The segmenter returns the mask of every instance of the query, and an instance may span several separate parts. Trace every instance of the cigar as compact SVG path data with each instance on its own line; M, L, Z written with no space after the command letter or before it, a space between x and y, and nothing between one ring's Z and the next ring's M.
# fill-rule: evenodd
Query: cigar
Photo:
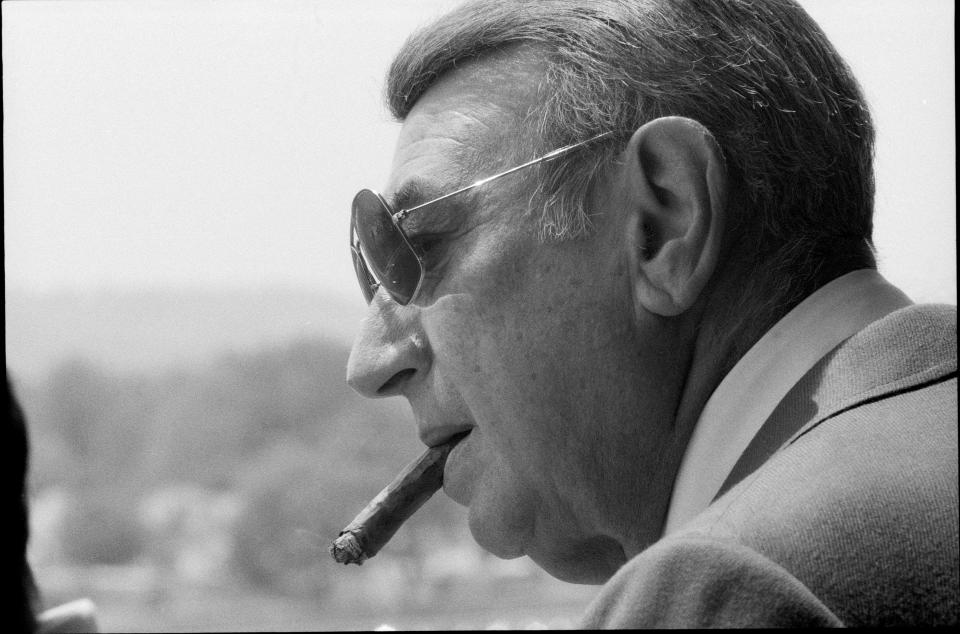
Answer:
M392 537L404 522L412 515L442 486L444 465L451 449L468 434L464 433L455 436L445 443L428 448L420 457L406 466L339 534L329 547L330 554L339 563L347 564L354 563L360 565L367 559L372 558Z

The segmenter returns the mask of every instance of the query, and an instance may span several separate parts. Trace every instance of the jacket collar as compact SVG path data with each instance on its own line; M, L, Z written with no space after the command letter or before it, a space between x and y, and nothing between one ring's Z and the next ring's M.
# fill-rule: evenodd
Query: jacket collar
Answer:
M911 304L910 299L873 269L862 269L842 276L826 284L804 300L771 328L740 360L715 389L698 419L678 471L667 516L664 534L672 533L706 508L718 493L757 433L787 394L812 368L842 342L888 314Z

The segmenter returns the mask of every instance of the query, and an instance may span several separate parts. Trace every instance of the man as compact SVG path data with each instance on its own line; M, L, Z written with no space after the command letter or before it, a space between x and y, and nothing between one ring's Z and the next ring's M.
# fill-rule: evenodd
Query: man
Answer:
M371 306L348 363L349 384L367 397L404 396L411 403L421 440L429 446L469 431L451 453L444 474L444 492L469 508L470 529L479 544L500 557L527 555L560 580L605 584L582 625L612 627L952 623L958 620L956 311L950 306L917 306L877 274L871 244L873 126L856 81L815 23L792 1L645 1L472 2L437 21L407 41L391 67L386 94L393 113L403 124L385 197L365 190L354 201L351 237L359 279Z

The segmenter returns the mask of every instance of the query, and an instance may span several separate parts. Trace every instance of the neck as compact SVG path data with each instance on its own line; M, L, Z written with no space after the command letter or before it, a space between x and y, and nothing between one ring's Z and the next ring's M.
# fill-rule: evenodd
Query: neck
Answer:
M704 407L717 386L754 344L778 321L798 304L806 294L786 287L782 282L767 281L765 276L740 273L719 276L700 310L690 364L676 414L674 430L677 443L684 450Z
M798 277L786 279L775 273L777 266L765 265L742 267L737 271L719 272L718 280L705 299L697 325L691 362L675 419L675 433L684 449L705 404L724 377L761 337L783 317L819 287L855 269L864 268L864 264L857 259L850 262L821 267L805 281ZM759 272L773 269L773 274Z

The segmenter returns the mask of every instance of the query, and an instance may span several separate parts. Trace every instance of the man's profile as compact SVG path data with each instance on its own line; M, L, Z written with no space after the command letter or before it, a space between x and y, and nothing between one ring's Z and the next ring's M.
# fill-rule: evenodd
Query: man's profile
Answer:
M791 625L944 624L958 621L956 309L915 303L877 274L872 242L874 129L860 87L819 27L793 1L491 1L469 2L411 37L394 60L387 82L388 105L402 127L389 180L382 191L362 190L354 200L350 225L354 263L369 309L349 362L348 381L367 397L404 396L413 409L420 439L431 448L466 433L450 452L442 477L445 493L468 508L471 532L480 546L501 557L528 555L549 573L571 582L605 584L583 624L604 627Z

